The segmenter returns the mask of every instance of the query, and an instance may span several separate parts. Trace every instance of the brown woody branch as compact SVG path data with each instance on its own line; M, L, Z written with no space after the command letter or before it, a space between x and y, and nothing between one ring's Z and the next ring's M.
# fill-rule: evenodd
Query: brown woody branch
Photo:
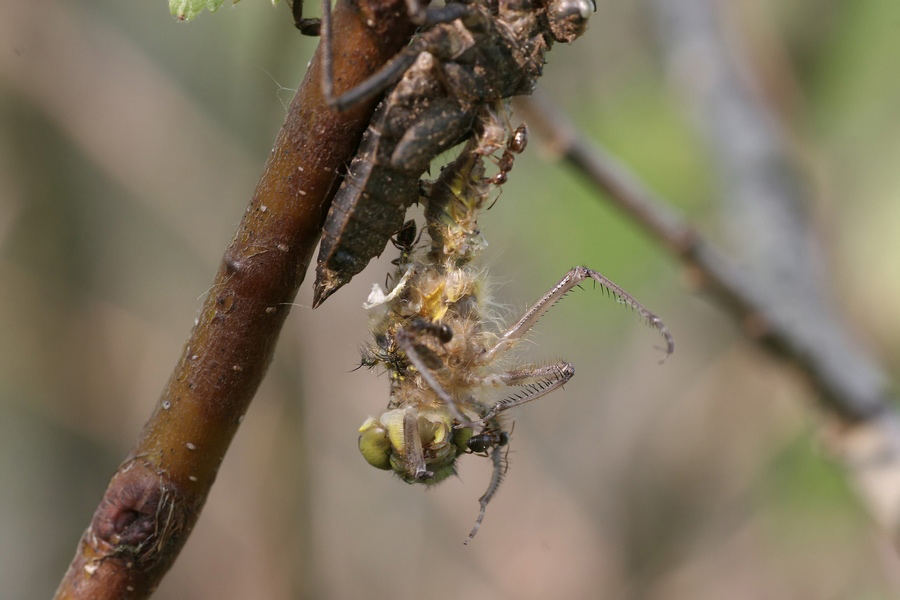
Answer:
M112 478L56 594L57 599L115 599L148 597L174 562L198 518L227 449L269 365L279 333L311 259L328 206L339 182L338 173L354 153L374 107L371 102L340 114L328 108L321 94L321 44L294 98L247 211L223 259L201 313L159 402L132 450ZM376 71L406 43L412 31L403 0L343 0L334 9L334 62L337 92L348 89Z

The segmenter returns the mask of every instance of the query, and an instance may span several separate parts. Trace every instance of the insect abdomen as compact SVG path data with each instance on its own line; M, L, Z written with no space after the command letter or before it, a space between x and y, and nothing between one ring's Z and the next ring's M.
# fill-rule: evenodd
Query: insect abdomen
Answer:
M371 125L364 135L358 154L352 161L347 177L336 195L326 220L318 260L313 307L317 306L364 268L372 258L381 254L392 235L400 229L407 209L418 199L418 179L436 155L453 146L472 129L473 110L445 98L429 99L411 108L392 105L390 97L376 114ZM391 137L390 132L399 134L398 138Z
M365 135L359 153L350 166L348 174L334 199L325 223L318 261L313 306L317 306L331 294L363 269L372 257L380 255L392 234L400 228L407 208L418 198L418 175L397 171L377 161L378 147L382 141L381 135L371 126Z

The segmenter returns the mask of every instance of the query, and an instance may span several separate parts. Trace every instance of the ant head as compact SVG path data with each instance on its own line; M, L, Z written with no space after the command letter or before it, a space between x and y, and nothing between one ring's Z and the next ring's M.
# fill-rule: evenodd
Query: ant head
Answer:
M596 11L596 5L594 0L549 0L547 10L547 18L553 38L558 42L570 43L582 35L588 29L588 21L591 13Z

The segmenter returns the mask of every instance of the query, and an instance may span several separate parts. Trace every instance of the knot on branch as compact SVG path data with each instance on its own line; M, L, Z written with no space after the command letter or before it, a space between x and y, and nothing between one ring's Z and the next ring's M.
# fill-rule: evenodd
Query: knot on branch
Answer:
M107 493L95 513L88 537L100 559L123 558L132 566L145 570L155 565L165 554L164 550L171 544L178 545L178 541L186 532L190 509L183 493L179 492L178 486L146 465L133 463L120 470L111 482Z

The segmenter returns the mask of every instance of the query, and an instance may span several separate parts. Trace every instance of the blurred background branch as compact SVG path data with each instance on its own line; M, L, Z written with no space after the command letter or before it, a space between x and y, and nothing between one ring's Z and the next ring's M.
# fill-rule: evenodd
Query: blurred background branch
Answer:
M410 488L365 465L356 447L356 430L364 416L384 409L388 382L356 368L368 321L360 304L391 268L389 252L316 311L309 310L311 290L300 289L267 375L232 444L194 533L153 598L319 598L388 597L404 599L596 597L680 599L778 597L892 599L900 595L900 562L893 547L873 528L839 465L821 447L822 412L804 408L824 399L810 384L742 339L730 315L684 290L662 249L618 210L596 201L596 188L541 160L541 144L533 144L517 161L498 201L483 219L494 298L514 316L575 263L598 268L633 293L671 325L680 345L674 359L657 368L653 334L589 291L567 298L537 331L529 357L570 359L579 373L559 395L518 411L508 474L474 546L461 545L487 474L477 460L464 463L458 477L429 492ZM243 213L316 41L297 35L285 3L241 2L183 26L172 22L163 3L37 0L0 7L0 401L0 581L9 600L50 596L86 521L155 404L223 252ZM717 4L759 87L754 94L777 119L783 148L807 181L804 227L811 229L829 266L820 275L843 320L890 374L900 365L900 313L889 300L900 294L896 262L900 213L900 124L897 120L900 3L829 0L741 1ZM589 32L573 46L555 48L540 84L585 140L596 140L666 200L751 279L730 232L718 226L724 189L705 139L684 123L685 98L674 93L660 50L656 9L646 0L632 3L600 2ZM866 442L870 420L832 430Z
M753 72L741 34L731 26L739 19L725 4L708 0L653 0L650 4L654 13L663 58L669 80L679 91L706 143L721 192L720 219L727 234L729 250L746 279L738 295L750 301L740 317L750 332L801 366L812 384L824 409L841 421L833 441L870 510L896 545L900 545L900 418L896 412L897 398L890 393L886 373L848 330L834 303L834 291L825 276L831 271L819 241L810 226L810 213L815 203L815 190L794 156L779 116L767 104L763 89ZM736 284L739 271L731 266L728 277ZM723 265L722 258L710 256L709 265Z
M579 136L559 110L539 91L531 97L516 100L518 113L544 138L550 149L595 186L602 197L613 203L686 264L689 284L714 296L750 337L797 365L812 385L823 409L841 424L834 431L834 450L842 454L847 468L872 513L893 540L900 541L900 422L880 366L859 348L832 311L820 311L814 321L791 318L781 307L808 307L811 313L829 300L813 294L829 292L823 282L804 288L805 294L756 281L752 271L740 269L732 259L721 254L665 202L645 186L630 170L599 146ZM786 249L778 257L785 277L792 273L791 258L797 256ZM807 278L801 255L795 266L798 280ZM809 229L798 219L795 224L803 227L798 236L809 238ZM787 157L766 157L776 168L779 158L787 161Z

